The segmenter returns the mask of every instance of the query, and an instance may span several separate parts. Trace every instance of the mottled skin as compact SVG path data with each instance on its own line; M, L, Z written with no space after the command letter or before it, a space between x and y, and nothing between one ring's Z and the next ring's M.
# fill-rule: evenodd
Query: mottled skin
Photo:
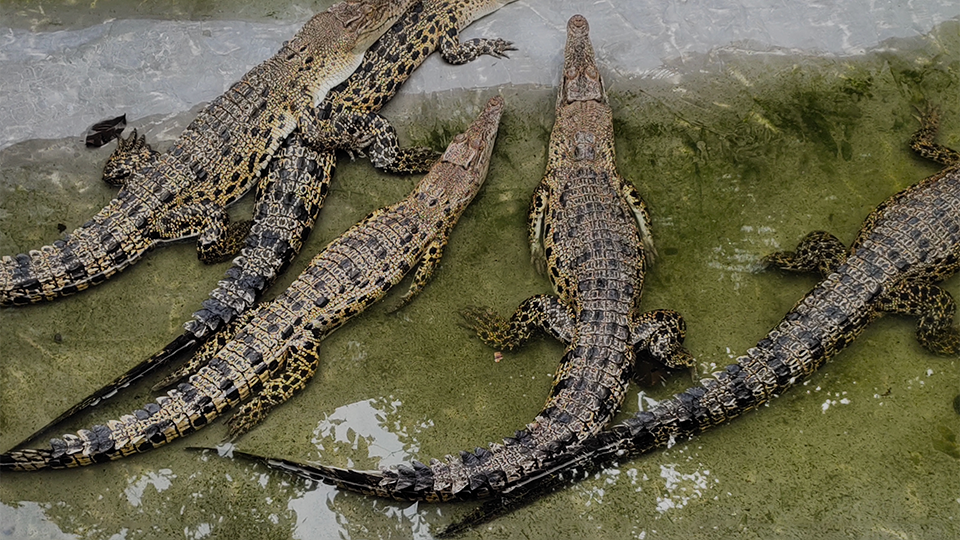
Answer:
M319 103L330 89L347 78L361 62L363 53L412 4L414 0L346 0L315 16L273 57L254 68L199 114L167 151L154 157L143 157L143 166L131 170L129 177L121 180L110 169L105 176L125 187L99 214L63 239L28 253L0 258L0 306L19 305L63 297L99 283L139 260L146 251L165 242L198 236L198 257L207 262L220 261L236 252L250 227L248 223L230 224L224 208L247 192L287 136L309 119L307 112Z
M160 446L202 428L230 408L246 402L230 423L235 436L247 431L267 413L305 385L318 367L317 351L320 340L381 298L419 263L413 284L402 300L407 301L420 291L438 264L444 247L454 224L483 184L503 107L502 97L491 98L483 112L465 133L456 136L443 155L407 198L396 204L373 213L331 243L281 296L229 325L232 338L218 350L203 349L204 360L200 368L175 390L131 414L60 439L52 439L50 449L31 449L0 454L0 471L77 467L119 458Z
M76 404L17 445L22 446L54 426L97 404L181 355L191 351L253 307L264 292L287 267L300 250L318 216L329 187L336 159L334 149L367 152L376 166L395 172L426 171L440 155L428 148L400 149L394 128L377 113L430 54L440 48L443 59L452 64L461 65L485 54L502 58L512 43L499 39L474 39L461 44L458 33L472 22L515 0L427 0L417 3L365 52L361 66L344 82L331 90L311 115L308 141L299 129L289 136L275 155L258 187L253 220L240 254L217 287L184 327L185 331L163 349ZM120 186L132 171L147 165L159 155L136 132L121 141L104 168L104 181Z
M927 114L910 146L923 156L945 165L944 169L882 202L867 218L849 251L833 236L819 231L806 236L795 251L776 253L764 258L766 265L794 271L819 271L824 278L752 349L699 386L684 391L545 461L540 471L501 490L502 499L490 502L444 533L453 535L510 511L536 497L560 487L614 461L620 462L701 432L761 406L802 381L848 345L865 329L869 322L888 312L918 317L917 336L923 347L936 354L955 357L960 353L960 332L954 322L956 303L949 293L935 284L952 276L960 266L960 153L934 143L938 115Z
M590 42L588 23L581 15L568 21L565 61L545 175L534 195L530 219L530 236L534 260L541 259L558 294L537 296L525 300L509 322L483 311L469 314L487 340L505 347L517 346L535 330L544 330L567 344L549 399L534 421L503 443L440 461L369 473L322 467L311 468L315 476L344 488L376 496L434 501L489 495L539 469L543 460L599 431L620 408L638 353L674 366L688 364L693 360L682 346L684 323L677 313L663 310L641 314L639 306L644 270L644 248L650 246L646 211L635 189L616 171L612 119Z

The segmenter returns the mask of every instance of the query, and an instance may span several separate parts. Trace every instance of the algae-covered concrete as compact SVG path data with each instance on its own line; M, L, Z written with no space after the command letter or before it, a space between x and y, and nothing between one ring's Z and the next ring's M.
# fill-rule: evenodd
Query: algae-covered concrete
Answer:
M960 149L960 24L952 20L917 38L890 40L860 56L816 56L788 51L724 49L667 62L656 74L632 79L606 71L615 117L619 166L648 201L660 258L648 275L642 309L672 308L684 313L701 375L724 365L758 340L816 282L813 277L756 272L758 258L775 249L789 249L810 229L826 229L850 243L864 217L883 199L938 169L910 153L907 142L916 125L916 108L935 102L944 110L940 142ZM873 324L852 346L802 385L763 408L699 437L612 468L468 534L466 538L946 538L960 536L960 417L952 404L960 389L960 361L931 356L916 345L911 319L887 316ZM401 97L386 111L406 140L440 148L469 122L485 99L500 92L508 105L486 185L454 232L440 269L418 299L395 314L388 313L401 290L324 341L320 371L309 387L237 443L243 451L366 468L453 453L508 436L535 415L547 394L562 347L543 338L495 363L492 352L458 325L457 311L466 305L488 305L507 314L522 298L551 289L529 264L525 235L526 206L543 170L555 89L527 85ZM428 538L445 524L468 513L474 505L417 505L365 499L243 463L185 451L186 446L215 446L227 431L220 423L168 447L122 461L73 471L0 477L0 538ZM135 267L99 287L56 303L0 311L0 449L5 450L67 407L168 342L226 269L200 265L191 244L162 246ZM0 151L0 254L40 246L84 221L114 195L97 177L110 148L89 151L73 138L25 141ZM270 293L277 294L327 242L372 210L401 198L416 180L377 174L366 162L342 156L322 218L299 259ZM125 392L68 429L83 427L130 411L152 398L147 383ZM131 120L153 140L170 141L196 112ZM677 374L664 384L627 397L625 414L690 385L689 377ZM956 277L945 287L960 294Z

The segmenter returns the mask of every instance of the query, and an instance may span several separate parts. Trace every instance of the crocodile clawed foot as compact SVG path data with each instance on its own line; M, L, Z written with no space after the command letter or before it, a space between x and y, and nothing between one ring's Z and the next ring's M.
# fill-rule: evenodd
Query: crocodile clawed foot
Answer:
M921 129L925 129L936 128L939 124L939 120L940 112L938 106L930 104L922 106L918 105L914 105L914 109L917 111L914 117L921 126Z
M780 260L784 256L786 252L774 252L776 253L771 253L760 258L757 265L757 270L761 272L770 270L772 268L777 268L775 261Z
M960 330L955 326L951 326L935 334L929 335L919 335L918 337L921 344L924 348L933 353L940 356L956 356L960 355Z
M490 42L491 46L490 55L499 58L509 58L505 51L514 51L519 50L515 47L513 47L513 42L507 41L500 38L496 38Z
M489 308L473 307L467 307L459 312L463 320L461 327L474 331L481 340L490 345L501 348L512 348L507 346L510 326L508 321Z

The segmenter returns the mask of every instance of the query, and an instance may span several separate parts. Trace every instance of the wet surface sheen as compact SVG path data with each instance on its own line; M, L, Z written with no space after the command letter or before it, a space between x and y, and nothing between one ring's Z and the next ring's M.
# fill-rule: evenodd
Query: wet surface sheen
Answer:
M921 38L886 42L882 51L844 58L722 51L667 65L662 77L621 80L608 73L621 174L637 186L651 210L659 258L648 276L642 309L674 308L687 317L689 346L700 362L701 375L726 364L758 340L816 281L811 277L756 272L758 258L775 249L791 249L808 230L825 228L849 244L864 217L883 199L938 169L909 153L915 108L929 101L943 106L942 143L960 149L960 112L956 98L960 77L960 25L953 20ZM948 538L960 534L960 417L954 408L960 362L924 353L913 337L913 320L889 316L873 324L855 344L805 383L763 408L714 431L607 471L507 516L467 538L696 538L707 532L717 538ZM440 269L418 299L396 314L386 314L401 290L324 341L320 372L308 388L237 443L243 451L366 468L453 453L508 436L536 414L545 399L562 347L544 338L494 363L492 352L458 325L457 310L468 305L489 305L507 314L525 297L550 290L530 265L524 230L528 200L542 173L555 96L554 88L503 88L507 109L486 185L455 229ZM186 446L214 446L228 431L217 423L174 445L118 462L74 471L4 475L0 481L0 538L425 538L473 505L414 505L361 498L238 462L185 451ZM203 267L187 243L160 248L124 274L90 291L53 304L0 311L0 449L4 450L67 407L168 342L227 267ZM114 192L99 181L100 168L113 146L90 152L74 139L25 141L0 152L0 253L11 253L56 239L59 223L71 230L106 203ZM276 295L324 245L364 215L405 195L416 180L379 175L367 163L342 158L320 221L303 253L270 294ZM492 90L406 97L386 111L409 140L441 148L472 119ZM80 428L130 411L151 399L148 385L140 385L68 428ZM689 386L686 375L675 375L665 384L627 397L627 412ZM131 127L152 123L147 138L169 140L193 115L187 112L171 118L131 119ZM956 277L945 286L960 295Z

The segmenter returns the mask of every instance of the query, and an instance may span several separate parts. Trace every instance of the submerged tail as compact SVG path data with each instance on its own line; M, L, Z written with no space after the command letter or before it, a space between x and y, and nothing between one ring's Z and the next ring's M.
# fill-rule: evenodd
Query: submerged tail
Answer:
M63 240L58 240L39 249L13 256L3 256L0 260L0 306L23 305L70 295L100 283L138 261L142 255L154 245L154 241L144 235L148 212L142 205L137 205L124 191L92 219L74 231Z

